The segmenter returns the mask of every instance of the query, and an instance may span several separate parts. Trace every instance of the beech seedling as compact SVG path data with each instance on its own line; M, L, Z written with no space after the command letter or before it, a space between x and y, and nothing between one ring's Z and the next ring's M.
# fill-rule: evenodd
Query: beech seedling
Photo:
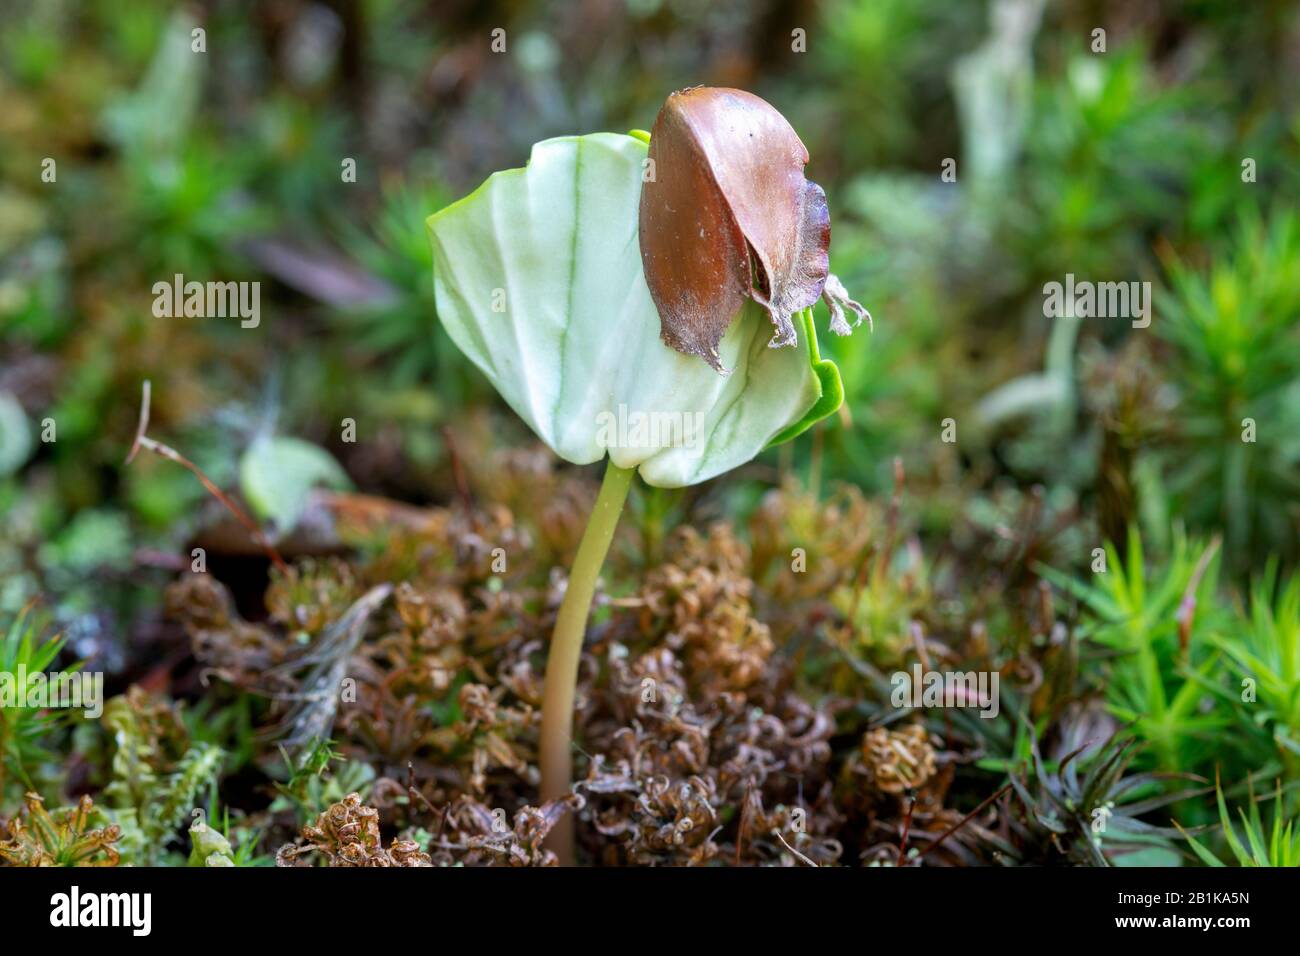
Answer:
M541 727L542 800L559 799L571 789L573 701L582 643L597 579L634 476L661 488L699 483L748 462L768 445L788 440L838 409L844 395L838 369L820 356L810 307L822 296L829 304L834 332L849 332L843 309L866 315L828 271L829 222L824 194L802 176L808 153L783 117L767 103L742 91L698 88L669 96L651 135L601 133L550 139L534 145L527 167L496 172L467 197L429 217L438 316L452 340L492 383L507 403L559 457L579 465L609 458L602 487L575 557L549 650ZM571 818L553 831L551 844L563 862L573 862Z

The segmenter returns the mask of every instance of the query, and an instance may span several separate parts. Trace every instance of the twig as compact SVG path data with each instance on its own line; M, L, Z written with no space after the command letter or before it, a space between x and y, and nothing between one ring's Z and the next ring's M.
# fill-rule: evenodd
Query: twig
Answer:
M143 383L141 408L137 431L125 464L129 465L142 448L184 467L197 477L207 491L225 506L247 530L252 540L262 548L271 560L281 571L288 572L290 568L267 538L254 520L210 479L197 465L168 445L149 438L146 434L150 419L151 383L147 378Z
M921 623L915 619L910 622L909 631L920 661L925 671L931 671L931 663L926 645L924 633Z
M458 495L467 515L473 520L474 516L474 511L472 498L455 439L450 426L443 425L442 432L453 474L454 481Z
M735 857L735 865L740 867L742 858L742 850L745 833L749 815L749 806L751 789L751 785L747 784L745 796L742 802L742 807L739 821Z
M896 863L896 867L901 867L905 864L907 846L915 801L914 798L909 797L902 826L901 836Z
M1188 650L1197 601L1195 594L1210 563L1221 544L1221 537L1216 534L1201 555L1185 590L1176 615L1179 632L1180 651L1185 655Z
M791 847L779 830L773 831L782 844L798 859L811 867L818 868L818 864L799 851Z
M879 555L878 575L883 576L893 552L895 546L901 507L901 499L905 478L904 466L901 456L896 456L893 461L893 473L894 483L889 508L887 514L885 547Z
M1056 618L1052 591L1048 582L1040 578L1037 583L1042 634L1045 638L1050 635Z

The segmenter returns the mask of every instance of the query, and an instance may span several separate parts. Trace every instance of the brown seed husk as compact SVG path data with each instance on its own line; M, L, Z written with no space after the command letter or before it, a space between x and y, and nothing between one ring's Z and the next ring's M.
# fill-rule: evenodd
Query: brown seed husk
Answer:
M771 346L791 345L797 341L792 314L813 304L822 293L829 271L830 219L823 190L803 176L809 153L793 129L775 108L755 95L735 89L698 87L671 94L656 119L648 151L655 175L643 185L640 210L640 244L647 283L660 315L664 342L682 353L699 355L722 372L716 348L747 297L766 308L775 330Z

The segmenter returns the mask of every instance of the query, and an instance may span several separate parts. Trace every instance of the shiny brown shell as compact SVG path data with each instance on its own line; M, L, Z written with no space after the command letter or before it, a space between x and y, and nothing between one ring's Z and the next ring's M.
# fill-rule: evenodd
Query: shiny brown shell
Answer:
M735 89L698 87L670 94L655 122L649 146L650 171L642 188L639 229L640 247L647 284L660 315L663 341L681 352L700 356L722 372L717 346L747 297L765 307L774 327L773 347L796 342L792 313L812 305L822 293L829 271L830 222L824 191L803 176L809 153L791 126L775 108L755 95Z

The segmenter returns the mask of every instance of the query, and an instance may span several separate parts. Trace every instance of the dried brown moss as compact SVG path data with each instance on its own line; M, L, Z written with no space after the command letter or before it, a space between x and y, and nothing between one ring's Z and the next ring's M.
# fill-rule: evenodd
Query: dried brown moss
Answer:
M287 844L280 849L276 858L278 866L297 866L300 858L313 851L320 854L330 867L409 867L432 866L431 858L413 840L395 839L385 848L381 839L378 810L363 804L359 794L353 793L323 811L315 822L301 829L301 838L307 845Z
M835 601L852 603L854 588L876 589L862 598L872 619L905 621L925 592L901 580L879 554L891 520L850 490L821 503L792 487L770 493L753 522L754 551L726 524L677 528L662 542L663 561L647 569L624 565L615 548L581 660L574 733L580 781L568 800L536 808L537 744L545 652L564 585L563 573L542 557L575 545L590 487L555 474L542 460L516 453L507 465L480 480L524 510L522 519L505 507L427 509L384 530L382 550L364 550L352 561L302 562L267 591L268 623L242 621L221 586L207 575L186 576L173 587L171 603L209 674L267 697L271 720L291 706L298 656L310 653L367 588L391 583L391 595L364 622L364 635L339 671L351 679L354 698L341 701L327 731L345 757L371 766L378 778L368 803L334 807L299 842L339 865L393 865L419 857L378 839L380 827L416 840L435 865L550 865L541 840L565 811L579 814L578 837L587 859L614 865L821 865L882 860L910 838L913 850L940 836L960 815L944 807L953 764L919 723L895 730L868 729L862 681L833 647L851 627ZM806 578L784 566L791 547L817 541ZM952 862L968 850L954 838L926 861ZM823 676L814 682L804 672L811 654ZM852 684L857 703L826 688ZM301 632L317 636L304 648L292 638Z

